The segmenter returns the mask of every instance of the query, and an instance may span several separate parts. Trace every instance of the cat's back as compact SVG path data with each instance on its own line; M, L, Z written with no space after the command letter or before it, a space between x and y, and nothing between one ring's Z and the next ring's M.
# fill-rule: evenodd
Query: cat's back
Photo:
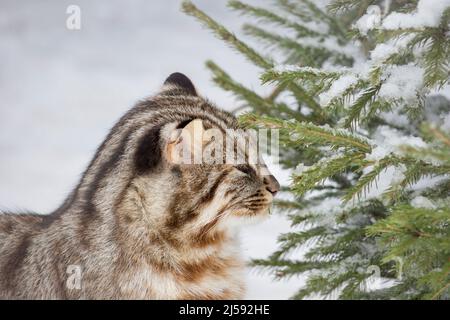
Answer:
M39 225L42 220L42 216L34 214L24 214L0 213L0 299L19 298L26 298L16 292L15 289L18 285L16 279L23 279L21 271L21 267L27 257L32 237L35 231L39 229Z
M17 239L19 239L37 229L40 222L42 222L43 218L42 216L35 214L22 214L4 213L0 213L0 255L9 247L14 245Z

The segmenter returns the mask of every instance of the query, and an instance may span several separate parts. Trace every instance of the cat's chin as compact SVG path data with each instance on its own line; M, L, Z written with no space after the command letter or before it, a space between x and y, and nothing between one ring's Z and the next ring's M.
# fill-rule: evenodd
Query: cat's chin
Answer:
M225 223L230 227L241 227L247 225L253 225L264 221L269 218L269 207L262 209L256 211L245 209L234 212L226 217Z

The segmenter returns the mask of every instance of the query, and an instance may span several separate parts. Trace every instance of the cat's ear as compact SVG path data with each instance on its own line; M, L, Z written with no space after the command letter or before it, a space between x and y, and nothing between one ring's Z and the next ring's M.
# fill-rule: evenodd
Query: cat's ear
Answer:
M170 163L177 164L198 164L202 163L202 152L206 139L206 132L201 119L194 119L188 123L182 128L176 128L171 132L166 148L166 158Z
M174 95L179 94L197 96L197 92L191 80L185 75L181 73L177 72L172 74L164 81L163 91Z

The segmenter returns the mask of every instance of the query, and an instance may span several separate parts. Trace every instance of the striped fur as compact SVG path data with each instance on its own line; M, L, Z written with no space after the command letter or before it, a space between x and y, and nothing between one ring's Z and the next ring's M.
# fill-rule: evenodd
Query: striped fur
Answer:
M8 299L238 299L244 296L243 270L245 266L240 257L237 230L242 223L265 217L273 196L267 190L264 178L257 173L258 168L238 167L231 165L184 165L168 163L165 151L171 132L195 119L201 119L206 128L239 128L234 116L218 109L197 94L192 84L184 75L175 74L170 76L159 94L138 104L124 115L112 129L96 153L77 186L59 209L49 215L17 214L0 214L0 297ZM75 289L67 285L70 277L68 267L73 265L81 267L81 286Z

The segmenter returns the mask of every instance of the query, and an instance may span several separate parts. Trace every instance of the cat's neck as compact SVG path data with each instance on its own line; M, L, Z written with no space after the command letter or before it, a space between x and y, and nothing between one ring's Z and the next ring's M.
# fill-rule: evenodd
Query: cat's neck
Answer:
M208 226L199 229L183 228L175 230L166 228L162 222L163 217L168 215L164 203L168 203L167 199L152 199L152 195L142 194L138 189L130 187L122 202L118 205L116 214L120 240L125 251L134 255L140 254L140 257L169 268L195 261L205 261L213 257L228 257L234 255L238 250L238 234L229 230L208 230Z

